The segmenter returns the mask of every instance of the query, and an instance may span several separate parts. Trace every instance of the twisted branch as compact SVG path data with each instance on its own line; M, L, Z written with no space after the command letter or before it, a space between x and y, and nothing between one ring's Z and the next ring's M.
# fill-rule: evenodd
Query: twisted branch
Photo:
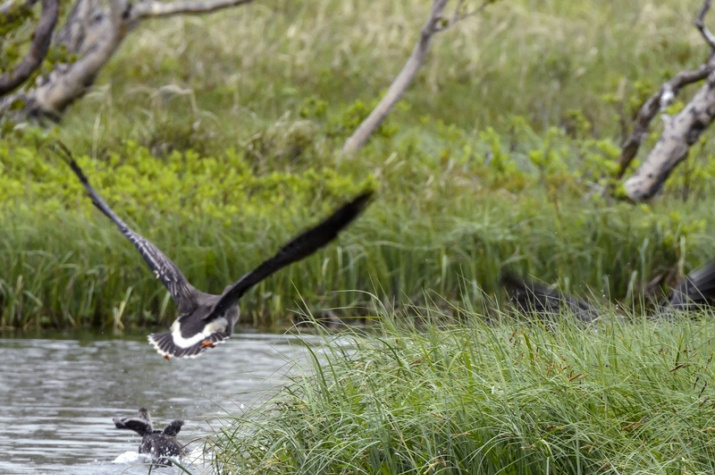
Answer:
M634 174L624 182L623 187L630 200L638 201L650 199L657 193L677 165L687 158L691 146L697 142L701 134L715 120L715 38L704 25L704 19L711 6L711 0L705 0L697 15L694 23L710 50L709 59L696 70L680 72L672 79L661 86L660 90L647 101L640 110L632 134L624 144L619 161L619 169L618 178L622 177L630 162L634 158L652 120L659 111L664 109L671 103L682 87L706 79L705 83L682 110L673 116L664 115L664 128L660 138L644 162Z
M619 167L617 178L622 178L631 162L635 157L643 140L647 134L650 123L656 115L670 104L684 86L703 80L715 69L715 61L710 60L695 70L679 72L676 76L662 85L658 92L650 97L641 108L638 114L631 134L623 145L619 159Z
M669 106L683 87L696 82L704 80L711 72L715 71L715 37L707 28L704 23L704 19L711 6L711 0L704 0L703 5L696 16L694 24L701 34L704 40L712 50L709 59L695 70L680 72L662 85L658 92L651 96L640 109L636 118L632 133L623 144L618 161L619 168L617 175L618 179L622 178L631 162L635 157L643 140L647 134L650 123L657 114Z
M20 63L13 70L0 75L0 96L5 95L18 87L24 82L39 68L47 54L51 41L53 31L57 22L59 12L58 5L58 0L42 0L42 12L30 49L27 54ZM28 8L32 6L36 0L28 0L22 8Z

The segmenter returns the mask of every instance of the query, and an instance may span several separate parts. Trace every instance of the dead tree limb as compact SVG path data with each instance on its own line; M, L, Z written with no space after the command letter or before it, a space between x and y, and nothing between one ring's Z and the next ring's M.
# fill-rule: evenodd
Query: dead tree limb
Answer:
M706 84L700 89L684 109L673 117L665 117L665 126L661 137L637 172L623 184L629 198L635 201L641 201L649 199L657 193L675 167L687 157L690 147L696 143L702 133L712 122L715 117L715 73L711 73L707 78Z
M662 85L659 91L648 99L641 108L638 114L631 134L623 145L619 159L619 165L618 178L621 178L636 155L643 140L646 136L651 122L659 112L666 109L684 86L704 79L715 69L715 65L710 62L702 65L696 70L679 72L676 76Z
M681 112L671 117L663 114L665 126L661 137L644 162L634 175L625 181L624 188L629 198L635 201L647 200L658 192L675 167L687 157L690 147L697 142L702 132L708 127L715 117L715 38L704 24L704 19L711 6L711 0L705 0L694 22L710 49L709 59L695 70L681 72L661 86L660 90L648 99L640 110L632 133L623 145L619 161L619 179L623 176L627 168L636 154L653 118L670 104L684 86L706 79L706 83L694 96Z
M59 10L59 4L58 0L42 0L42 13L29 51L20 63L13 70L0 75L0 96L4 96L21 85L39 68L47 54L50 46L53 31L57 22ZM37 0L27 0L25 4L22 8L31 8ZM13 19L8 9L7 16L2 17L5 21Z
M102 0L76 0L64 26L57 36L54 43L64 46L68 52L79 57L73 64L64 63L56 64L53 70L30 88L0 99L0 117L19 101L24 105L19 112L19 120L27 117L48 118L58 122L68 106L84 95L102 69L118 49L125 37L143 20L149 18L164 18L176 15L208 13L223 9L252 3L254 0L204 0L171 2L115 0Z
M449 0L434 0L428 19L422 27L418 41L415 45L409 58L403 68L394 80L385 95L375 108L346 141L343 146L343 153L350 154L354 153L362 148L370 137L378 128L400 99L412 82L421 68L427 56L432 38L436 33L446 30L462 19L480 12L493 0L485 1L481 6L470 12L462 12L465 0L459 0L453 14L448 21L443 14Z
M182 14L198 14L214 12L221 9L238 6L252 2L254 0L222 0L192 1L177 1L169 3L160 2L156 1L152 2L140 2L132 8L130 14L133 21L151 17L155 18L160 17L165 17Z

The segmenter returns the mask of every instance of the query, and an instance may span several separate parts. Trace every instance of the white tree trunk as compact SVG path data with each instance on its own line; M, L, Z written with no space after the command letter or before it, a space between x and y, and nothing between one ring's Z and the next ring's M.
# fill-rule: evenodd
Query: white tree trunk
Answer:
M661 188L675 167L687 157L690 147L697 142L701 134L711 123L715 115L715 38L705 26L704 19L711 6L711 0L704 0L702 6L695 19L695 25L710 49L710 55L707 61L694 70L680 72L661 86L660 90L649 99L640 110L632 134L623 145L619 162L618 178L622 177L631 162L635 156L653 118L670 104L684 86L706 79L706 83L695 95L681 112L672 117L664 115L665 126L661 137L637 172L623 183L627 196L634 201L642 201L653 197Z
M665 127L661 137L637 172L623 184L629 198L635 201L647 200L657 193L676 165L687 157L690 147L696 143L701 134L711 123L715 117L715 73L710 73L705 84L696 94L690 102L681 112L674 116L665 118Z

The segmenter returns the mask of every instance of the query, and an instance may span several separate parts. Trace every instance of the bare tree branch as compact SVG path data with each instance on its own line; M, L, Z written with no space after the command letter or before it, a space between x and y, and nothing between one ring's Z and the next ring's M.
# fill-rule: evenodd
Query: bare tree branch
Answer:
M72 64L56 64L52 72L39 80L37 85L28 91L21 91L0 99L0 115L9 112L13 104L20 100L24 105L23 110L12 112L15 117L21 119L28 116L41 118L46 117L58 122L68 106L83 95L92 84L101 70L117 50L128 33L144 19L157 17L162 18L182 14L193 14L213 12L221 9L253 3L253 0L207 0L187 1L183 0L167 3L152 1L133 3L129 0L109 0L109 12L105 0L76 0L65 25L56 38L57 43L65 46L68 52L76 55L80 58Z
M368 139L385 119L417 75L426 57L432 37L437 30L438 23L442 18L442 14L448 0L434 0L430 15L421 30L420 37L414 47L410 57L403 68L390 86L387 93L375 108L346 141L343 147L343 153L353 153L362 148Z
M623 184L629 198L635 201L647 200L656 194L677 164L684 160L688 155L690 147L697 142L701 134L712 122L715 117L715 72L711 72L704 85L681 112L671 118L667 118L662 136L638 171Z
M451 20L445 22L443 13L449 0L434 0L428 19L421 29L419 40L415 45L409 58L403 68L390 86L386 94L375 108L346 141L343 146L343 153L351 154L362 148L370 137L385 119L400 99L412 82L421 68L426 58L433 35L450 27L465 16L460 13L464 0L459 0ZM489 2L485 2L477 11L481 11Z
M629 198L636 201L649 199L658 192L673 170L679 163L687 158L691 146L696 143L703 131L712 123L715 116L715 38L705 26L704 19L711 6L711 0L704 0L694 22L711 51L707 61L694 70L680 72L671 79L663 84L658 92L649 98L639 111L632 133L624 143L619 160L618 178L622 177L636 154L652 120L659 111L663 111L673 100L684 86L706 79L706 83L693 97L681 112L671 117L663 113L665 126L660 138L644 162L634 175L625 181L623 186Z
M617 176L620 179L636 155L643 140L646 136L651 122L658 112L666 108L678 94L681 88L689 84L703 80L715 69L715 61L711 60L692 71L681 71L670 80L662 85L659 91L648 99L641 108L636 118L635 124L632 132L624 144L619 159L619 170Z
M137 20L150 17L164 17L181 14L189 14L210 13L222 9L247 4L255 0L214 0L192 1L188 1L176 1L168 3L155 1L149 2L141 2L133 6L130 15L133 20Z
M703 6L697 15L694 23L696 27L700 32L704 39L706 43L710 46L711 50L715 50L715 37L707 28L704 23L704 19L711 6L711 0L704 0Z
M39 68L48 52L51 42L52 34L58 19L58 0L42 0L42 12L30 49L27 54L20 63L13 70L0 75L0 96L3 96L20 86L23 82L27 80L33 72ZM30 1L25 4L29 5Z

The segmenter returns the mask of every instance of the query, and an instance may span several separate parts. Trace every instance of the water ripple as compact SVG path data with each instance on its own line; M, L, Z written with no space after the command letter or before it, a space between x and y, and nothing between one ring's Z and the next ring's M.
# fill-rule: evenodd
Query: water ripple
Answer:
M302 358L305 353L304 345L296 344L296 337L264 334L240 334L199 359L166 361L158 356L144 340L128 339L91 340L86 338L72 339L14 338L0 339L0 433L0 474L36 474L65 472L78 475L125 474L146 474L148 470L136 452L140 439L133 432L115 430L111 417L133 415L140 406L152 410L156 428L162 428L173 419L185 419L179 439L186 442L206 434L210 419L231 412L235 413L248 406L268 390L283 382L291 361Z

